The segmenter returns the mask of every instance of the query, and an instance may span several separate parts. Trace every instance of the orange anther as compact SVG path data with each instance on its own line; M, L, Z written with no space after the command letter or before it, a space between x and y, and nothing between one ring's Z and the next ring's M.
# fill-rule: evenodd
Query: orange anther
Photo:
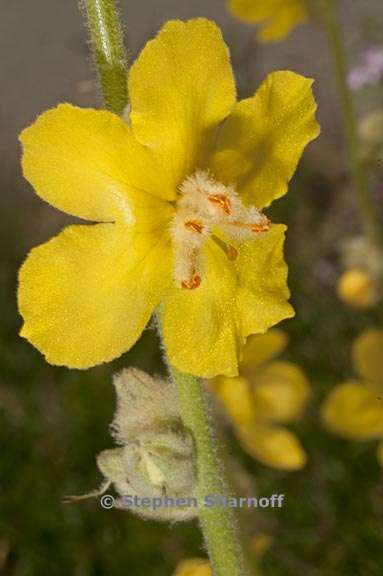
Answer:
M186 228L189 228L196 232L201 233L203 229L203 227L199 222L191 220L185 221L185 224L184 224Z
M225 213L225 214L230 215L231 213L231 204L229 199L226 195L222 194L217 194L213 195L209 195L208 198L209 202L219 204L222 208Z
M183 289L188 289L192 290L193 289L198 288L201 283L201 277L197 275L193 275L191 279L187 281L182 281L181 285Z
M267 219L261 224L247 223L239 221L232 221L231 220L230 225L241 228L246 228L250 229L253 233L265 232L269 230L271 222L271 221Z
M256 233L261 232L265 232L269 230L270 226L270 222L268 219L265 223L261 224L255 224L251 225L251 228L252 232Z

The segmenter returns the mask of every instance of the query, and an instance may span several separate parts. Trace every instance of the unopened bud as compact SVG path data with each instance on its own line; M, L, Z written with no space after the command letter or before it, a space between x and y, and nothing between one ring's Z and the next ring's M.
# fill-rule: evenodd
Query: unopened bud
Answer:
M145 518L168 521L187 520L194 517L199 513L196 504L178 506L176 501L193 500L195 481L194 447L191 435L183 426L178 410L176 389L172 383L159 378L154 378L137 369L132 368L123 371L113 378L117 396L117 406L111 429L119 447L102 451L97 457L97 465L105 479L99 491L94 491L84 497L91 497L102 494L112 484L120 497L115 503L115 507L130 510ZM148 498L152 505L140 507L139 502ZM129 499L139 503L133 506L127 504Z

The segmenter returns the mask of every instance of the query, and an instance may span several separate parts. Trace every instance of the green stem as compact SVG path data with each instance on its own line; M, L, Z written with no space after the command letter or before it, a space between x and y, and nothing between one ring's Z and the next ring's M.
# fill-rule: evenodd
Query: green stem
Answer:
M126 78L127 64L122 31L117 11L116 0L83 0L89 28L91 42L106 108L118 114L122 113L127 103L127 82Z
M379 223L376 217L376 211L373 200L369 192L368 188L366 175L360 157L356 118L352 95L347 82L347 65L340 32L340 27L337 20L336 8L334 0L319 0L319 5L323 21L327 34L335 72L337 80L342 109L351 170L354 182L357 200L366 233L375 244L380 240L380 234Z
M222 463L218 453L214 429L209 414L208 400L206 396L200 379L193 376L181 373L171 367L172 376L178 391L179 406L183 422L193 435L196 451L197 478L196 497L200 505L199 518L206 545L215 576L245 576L247 572L244 565L244 561L237 524L233 509L225 507L203 507L205 495L228 496L228 489Z

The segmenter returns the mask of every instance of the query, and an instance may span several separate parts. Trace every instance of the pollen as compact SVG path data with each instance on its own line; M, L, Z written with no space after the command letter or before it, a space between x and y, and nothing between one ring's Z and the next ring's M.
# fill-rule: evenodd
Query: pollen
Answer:
M190 280L183 280L181 283L182 288L189 289L191 290L192 289L198 288L201 282L201 277L197 275L193 275Z
M198 222L191 220L187 221L185 221L185 227L190 229L198 233L201 233L203 229L203 225Z
M258 234L268 232L271 223L268 218L252 206L248 207L243 204L233 185L225 185L213 179L207 171L197 171L183 182L179 189L179 194L176 204L176 213L171 225L171 234L173 243L175 258L174 276L176 283L185 289L192 290L198 288L203 280L204 272L204 254L206 246L212 241L223 251L229 261L235 261L239 255L241 242L250 238L255 239Z
M229 199L227 195L223 194L214 194L207 197L209 202L218 204L222 208L226 215L230 215L231 213L231 204Z

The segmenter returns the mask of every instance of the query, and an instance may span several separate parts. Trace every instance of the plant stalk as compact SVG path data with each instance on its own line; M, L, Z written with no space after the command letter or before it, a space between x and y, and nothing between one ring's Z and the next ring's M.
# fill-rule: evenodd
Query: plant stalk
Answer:
M115 113L121 115L127 103L127 61L123 41L123 35L117 9L116 0L82 0L86 12L92 49L98 73L105 105L106 108Z
M341 102L347 147L351 171L354 183L357 201L365 233L374 244L381 243L381 236L379 224L376 215L376 211L372 197L369 192L365 171L360 156L356 117L352 95L347 80L347 64L339 25L336 12L336 5L334 0L319 0L319 6L322 19L327 35Z
M222 497L228 496L228 489L224 478L223 465L220 460L212 422L210 421L208 405L200 379L190 375L183 374L171 367L171 373L178 391L179 406L182 420L194 438L196 453L197 485L195 495L199 504L199 518L207 549L215 576L246 576L242 551L237 525L233 510L227 507L204 507L205 496ZM127 103L126 72L126 61L122 38L122 33L117 12L115 0L83 0L87 15L92 45L106 107L117 114L121 114Z
M204 507L205 497L209 495L220 497L228 497L228 489L223 468L223 462L219 455L213 424L209 415L208 399L205 393L200 379L190 375L181 373L175 369L171 368L172 377L178 391L178 398L181 417L185 426L191 433L195 442L196 455L197 483L195 495L199 504L199 519L213 571L214 576L243 576L247 575L236 519L232 508L224 507Z

